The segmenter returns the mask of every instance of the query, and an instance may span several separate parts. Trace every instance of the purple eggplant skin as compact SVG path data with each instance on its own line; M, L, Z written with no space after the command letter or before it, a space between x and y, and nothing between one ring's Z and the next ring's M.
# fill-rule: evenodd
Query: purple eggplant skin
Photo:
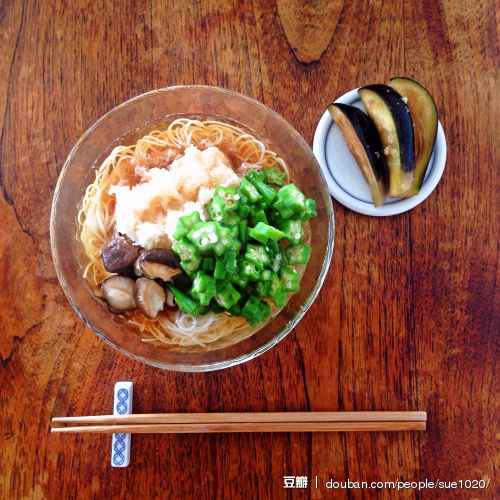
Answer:
M400 196L411 187L414 179L415 163L415 150L414 127L410 112L401 95L389 86L380 84L375 84L362 87L358 91L369 116L374 122L380 135L386 156L389 170L389 191L392 196ZM374 102L378 97L378 103Z
M416 163L414 181L411 189L404 195L411 196L418 194L422 185L429 162L436 140L438 124L438 114L435 102L430 94L423 86L411 79L404 77L397 77L390 79L388 84L406 99L406 105L408 106L414 126L415 149Z
M338 103L334 103L328 106L329 111L344 137L351 152L355 158L358 165L365 179L370 187L372 198L375 206L380 206L384 204L386 199L387 173L387 167L381 141L377 130L374 124L368 116L362 111L355 107Z

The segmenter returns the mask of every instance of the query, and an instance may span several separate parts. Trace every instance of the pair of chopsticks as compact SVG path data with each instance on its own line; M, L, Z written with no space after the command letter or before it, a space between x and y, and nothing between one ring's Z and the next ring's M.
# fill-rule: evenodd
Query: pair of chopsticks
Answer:
M206 433L283 432L378 431L393 431L426 430L427 412L407 411L385 412L376 411L368 412L359 412L288 412L266 413L239 413L141 414L88 416L72 417L59 417L51 419L53 423L70 424L100 424L68 427L54 427L50 430L55 433Z

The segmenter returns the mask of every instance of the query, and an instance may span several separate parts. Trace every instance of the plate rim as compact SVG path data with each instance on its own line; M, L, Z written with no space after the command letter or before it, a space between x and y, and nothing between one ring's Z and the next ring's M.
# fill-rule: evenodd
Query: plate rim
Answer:
M439 119L435 144L433 149L434 161L432 168L424 182L418 195L408 198L402 198L392 203L377 208L371 203L356 199L344 189L334 180L326 159L326 138L333 120L327 109L323 114L316 128L313 141L313 151L326 179L330 195L340 203L353 211L370 216L388 216L400 214L412 209L427 199L434 190L442 177L446 165L447 149L446 139L443 128ZM359 99L357 92L359 87L344 94L333 102L337 103L350 104Z

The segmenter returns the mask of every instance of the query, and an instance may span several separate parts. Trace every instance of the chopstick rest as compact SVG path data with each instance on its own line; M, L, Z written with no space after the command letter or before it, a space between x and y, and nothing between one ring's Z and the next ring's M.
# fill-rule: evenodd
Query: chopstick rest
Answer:
M114 467L126 467L130 464L131 442L131 433L114 433L112 437L111 464ZM133 386L132 382L123 381L115 383L114 396L113 415L127 415L132 413L133 395Z

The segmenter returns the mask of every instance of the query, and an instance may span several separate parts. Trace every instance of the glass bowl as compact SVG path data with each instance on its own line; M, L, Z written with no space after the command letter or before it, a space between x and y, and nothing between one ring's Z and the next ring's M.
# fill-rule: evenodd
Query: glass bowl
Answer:
M85 323L105 341L123 353L151 365L170 370L191 372L221 369L250 360L268 350L286 336L303 316L318 294L328 269L333 251L334 235L333 209L324 176L308 144L285 119L259 102L238 93L214 87L193 85L171 87L152 91L132 99L112 109L87 130L71 151L62 169L53 198L50 233L52 254L59 281L72 306ZM269 144L287 163L292 178L307 197L316 199L318 216L310 220L312 233L312 250L306 270L301 280L300 291L293 295L284 309L273 319L248 339L224 348L203 352L192 352L166 349L143 342L135 327L120 323L108 309L95 300L87 283L82 277L82 250L76 238L78 206L88 185L94 180L95 171L116 145L133 143L159 122L170 121L181 116L212 118L239 124Z

